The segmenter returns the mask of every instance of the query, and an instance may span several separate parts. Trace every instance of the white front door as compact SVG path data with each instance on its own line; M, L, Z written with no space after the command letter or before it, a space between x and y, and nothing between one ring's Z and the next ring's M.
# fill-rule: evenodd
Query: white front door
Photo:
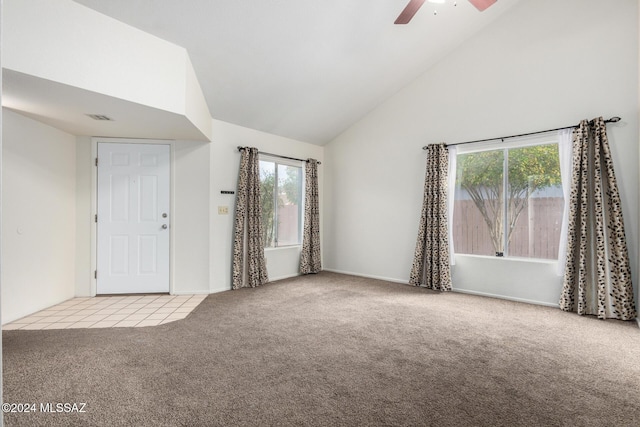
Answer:
M170 145L113 143L98 143L97 240L97 294L139 293L169 293L170 201Z

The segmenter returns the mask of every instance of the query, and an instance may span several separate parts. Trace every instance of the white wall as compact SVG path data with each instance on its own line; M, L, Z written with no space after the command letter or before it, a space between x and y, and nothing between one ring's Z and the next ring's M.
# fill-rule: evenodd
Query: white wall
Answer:
M92 93L107 95L114 100L103 98L104 103L112 103L119 99L129 101L136 106L146 106L151 108L138 110L141 115L155 117L171 117L160 114L153 116L153 110L159 110L175 113L186 118L205 139L210 140L211 126L210 114L186 49L152 35L70 0L5 0L3 64L6 69L64 85L56 87L62 90L67 86L87 91L68 90L69 98L78 97L75 105L69 107L77 116L75 120L86 120L82 115L87 112L96 112L84 109L82 98L93 99ZM35 113L29 103L19 103L25 110ZM47 114L58 115L54 109ZM125 120L116 120L116 126ZM62 103L68 103L71 99L65 99ZM129 104L119 103L122 108Z
M76 141L75 137L10 111L3 108L3 164L2 170L3 192L2 241L2 323L9 322L73 297L75 289L75 238L76 228L75 205L75 157Z
M183 141L177 141L174 146L174 183L173 200L174 212L171 226L172 230L174 259L173 272L174 294L209 293L209 269L210 213L209 209L210 187L210 143Z
M220 195L221 190L236 190L239 159L238 145L256 146L263 151L305 159L310 157L323 161L323 147L317 146L214 120L213 125L215 139L212 143L185 141L174 141L173 164L173 186L172 193L174 210L172 223L173 251L172 279L174 284L173 292L177 294L217 292L230 289L234 195ZM76 229L76 274L75 291L78 296L90 295L92 275L91 262L91 176L93 165L90 138L77 138L75 149L77 154ZM298 275L299 247L266 250L267 266L271 280ZM218 215L218 206L229 206L229 215ZM322 204L322 164L320 170L320 195Z
M189 141L177 141L173 143L172 162L172 199L173 213L171 226L172 232L172 260L171 271L174 294L209 293L209 143ZM92 200L95 196L95 188L92 188L92 174L95 169L91 138L78 137L76 143L76 176L77 184L75 204L76 214L76 243L77 251L75 257L75 296L90 296L92 292L93 271L92 262L92 228L94 228L92 205Z
M260 151L303 159L314 158L322 162L324 148L314 145L215 120L213 120L213 139L211 145L211 220L210 224L211 232L210 252L211 260L211 268L210 291L215 292L231 289L231 276L233 233L233 217L236 196L220 194L222 190L236 191L240 155L236 146L248 146L257 147ZM267 261L267 268L270 280L298 275L299 247L289 248L266 249L265 254ZM320 203L324 203L323 190L324 162L319 167L319 181ZM229 206L229 215L218 215L218 206Z
M608 128L621 193L634 280L638 280L638 33L637 2L632 0L601 1L597 0L539 0L519 3L492 25L465 43L418 79L381 105L326 147L325 250L325 265L329 269L407 281L411 267L421 205L425 169L423 145L440 141L455 142L513 134L571 125L584 118L621 116L623 121ZM536 263L525 267L508 260L478 259L467 261L459 257L453 272L454 288L491 294L501 292L506 296L557 305L560 281L548 264ZM523 286L536 291L519 292Z
M91 201L93 196L92 189L92 168L94 166L91 146L92 142L90 137L77 137L76 142L76 231L75 282L75 296L80 297L92 296L91 287L91 282L93 279L91 234L93 223L92 218Z
M135 102L178 113L185 110L185 49L165 41L70 0L43 1L39 0L5 0L5 21L2 26L5 37L3 48L4 66L8 69Z

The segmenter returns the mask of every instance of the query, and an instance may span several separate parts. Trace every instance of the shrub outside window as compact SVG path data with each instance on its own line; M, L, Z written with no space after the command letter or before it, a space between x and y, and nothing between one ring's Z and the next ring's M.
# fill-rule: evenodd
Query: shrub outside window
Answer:
M301 244L303 170L300 162L291 162L273 159L262 155L259 162L260 170L263 235L265 248L288 246Z
M494 145L489 149L458 153L456 161L456 186L454 194L453 231L454 251L460 254L519 257L557 260L564 203L561 179L557 140L549 142L548 136L545 141L529 142L524 146L513 144L498 146Z

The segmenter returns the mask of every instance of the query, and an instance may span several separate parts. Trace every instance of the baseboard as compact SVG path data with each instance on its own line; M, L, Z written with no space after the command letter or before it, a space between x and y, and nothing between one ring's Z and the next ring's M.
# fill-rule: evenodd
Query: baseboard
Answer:
M495 294L470 290L453 288L452 291L454 292L480 296L493 298L525 303L534 305L549 306L547 307L559 308L558 304L526 299Z
M269 277L269 281L271 282L275 281L282 280L294 277L297 277L301 275L300 273L293 273L295 274L291 274L275 277Z
M556 304L521 298L505 296L482 292L453 288L452 291L454 292L494 298L537 305L546 306L556 308L560 306ZM363 274L333 269L324 269L324 271L328 271L336 273L368 278L403 284L408 284L408 281L399 279L372 275Z
M345 271L333 269L324 268L323 271L333 272L336 273L354 276L368 278L385 281L391 282L395 283L408 284L408 280L404 280L393 278L384 277L382 276L370 275L359 273Z
M301 276L299 275L301 274L297 273L296 274L292 274L275 277L269 277L269 281L271 282L275 282L275 281ZM229 286L224 288L217 288L211 289L207 292L198 292L200 293L204 293L211 294L229 291L232 290Z
M196 295L207 294L212 293L208 290L198 290L196 291L180 291L171 293L171 295L177 295L175 296L182 295Z

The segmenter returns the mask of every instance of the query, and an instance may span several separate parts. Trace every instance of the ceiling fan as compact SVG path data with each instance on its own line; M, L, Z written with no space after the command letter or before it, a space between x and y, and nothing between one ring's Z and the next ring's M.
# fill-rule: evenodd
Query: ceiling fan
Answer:
M413 17L423 4L426 0L410 0L410 1L398 17L394 23L395 24L407 24ZM483 11L498 1L496 0L468 0L472 5L476 7L479 11ZM438 3L444 3L443 0L438 1L434 1L430 0L431 2Z

